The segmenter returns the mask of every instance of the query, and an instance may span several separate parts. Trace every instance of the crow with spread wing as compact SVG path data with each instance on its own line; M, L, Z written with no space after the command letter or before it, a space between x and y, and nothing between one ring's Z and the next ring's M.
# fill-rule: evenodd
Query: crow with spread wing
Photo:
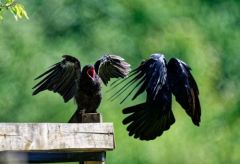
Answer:
M142 140L152 140L161 135L164 131L168 130L175 121L171 106L172 100L172 94L175 96L176 100L191 118L193 123L197 126L199 126L201 113L201 109L199 99L198 97L199 93L197 85L191 73L191 68L181 60L173 58L167 63L163 54L152 54L150 59L144 61L135 69L130 73L128 78L116 83L113 83L113 87L117 86L128 79L131 79L118 91L110 98L113 100L130 88L134 83L135 85L131 91L124 98L121 103L124 101L136 90L135 94L133 96L132 101L141 94L146 91L146 102L123 109L123 113L129 115L123 120L123 124L128 124L127 129L129 133L129 136L133 136Z
M77 109L75 113L69 122L78 122L77 118L77 113L85 112L86 113L95 113L102 99L101 94L101 80L106 86L110 79L111 78L125 78L128 74L130 70L130 65L122 58L118 56L114 55L105 55L95 62L94 66L90 65L86 65L81 71L81 66L80 61L76 58L72 56L68 55L64 55L63 60L55 64L48 70L36 78L35 80L42 78L42 80L36 84L33 88L33 95L35 95L42 91L47 90L51 91L56 92L62 96L65 102L67 102L74 97L77 105Z

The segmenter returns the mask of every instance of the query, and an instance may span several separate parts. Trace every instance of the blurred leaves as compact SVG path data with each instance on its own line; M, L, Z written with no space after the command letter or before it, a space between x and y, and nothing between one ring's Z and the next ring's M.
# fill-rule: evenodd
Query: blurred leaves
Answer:
M29 18L25 9L23 5L19 3L18 3L14 0L5 0L5 2L1 2L0 0L0 20L4 19L3 18L3 11L5 10L9 10L14 16L14 17L16 20L24 18L29 19Z

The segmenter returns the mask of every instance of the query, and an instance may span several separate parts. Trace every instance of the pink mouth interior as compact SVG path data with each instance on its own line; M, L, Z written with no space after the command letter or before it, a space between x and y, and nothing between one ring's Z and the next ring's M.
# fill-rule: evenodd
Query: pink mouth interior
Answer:
M93 68L91 68L87 70L87 74L92 78L96 77L95 76L95 69Z

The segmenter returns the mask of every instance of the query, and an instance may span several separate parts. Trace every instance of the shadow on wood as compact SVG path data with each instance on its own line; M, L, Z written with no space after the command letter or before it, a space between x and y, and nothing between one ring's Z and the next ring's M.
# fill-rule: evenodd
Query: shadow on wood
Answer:
M0 163L8 164L9 163L10 164L15 163L13 164L20 163L24 164L27 163L47 163L66 162L81 162L81 163L85 161L96 161L103 162L105 161L106 153L107 152L85 152L75 153L77 152L71 153L62 153L54 152L50 153L40 152L31 152L27 153L19 152L1 152L0 155Z

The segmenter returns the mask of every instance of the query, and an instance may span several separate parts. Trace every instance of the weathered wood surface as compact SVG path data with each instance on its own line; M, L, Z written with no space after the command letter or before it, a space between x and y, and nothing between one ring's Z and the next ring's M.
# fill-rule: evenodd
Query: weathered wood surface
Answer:
M70 123L72 124L66 123L0 123L0 151L48 151L75 152L88 151L86 152L113 150L115 146L114 144L113 127L112 123Z

